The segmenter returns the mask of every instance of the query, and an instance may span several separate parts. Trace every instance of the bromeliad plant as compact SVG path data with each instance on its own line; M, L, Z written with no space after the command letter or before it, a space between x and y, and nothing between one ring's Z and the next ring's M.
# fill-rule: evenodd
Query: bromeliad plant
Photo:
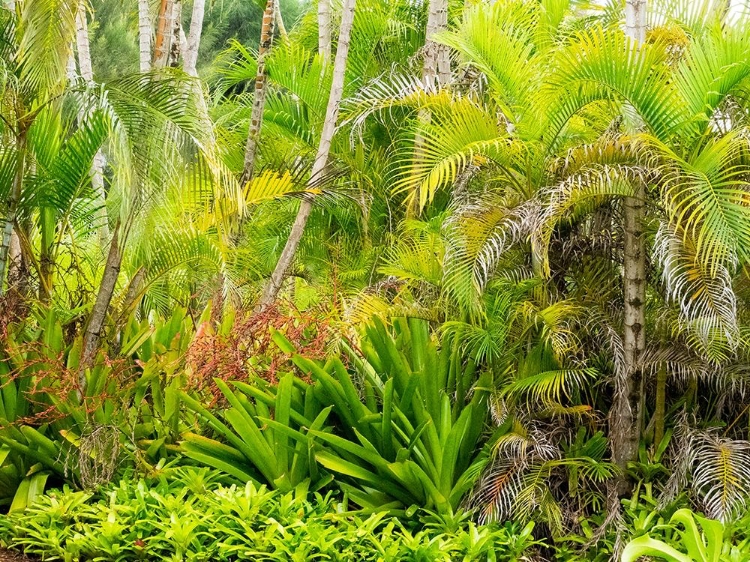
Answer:
M309 432L318 444L315 457L323 467L345 478L339 485L361 506L420 506L446 513L455 510L478 476L487 459L482 449L487 411L486 399L491 385L491 374L477 374L475 364L463 355L459 346L449 336L439 342L432 338L427 321L415 318L394 320L393 331L375 317L361 342L361 355L348 347L349 370L339 358L331 358L323 365L295 354L292 361L314 380L315 394L322 404L332 409L337 419L336 425L329 431L311 428ZM293 348L281 337L275 337L278 344L292 353Z
M750 554L750 545L745 541L735 545L726 535L727 529L720 521L706 518L692 512L688 509L679 509L671 518L668 525L663 526L661 540L645 534L632 540L625 548L621 557L621 562L634 562L646 556L673 562L737 562L747 559Z
M200 416L223 442L191 432L185 434L181 449L192 459L225 472L243 481L264 482L273 488L288 491L305 482L312 483L314 490L329 481L319 470L315 460L313 444L309 434L323 428L331 407L322 408L312 386L288 373L274 386L257 377L252 384L233 382L234 390L220 378L215 382L229 406L215 415L197 399L183 392L181 400L192 410Z
M85 369L81 366L81 337L65 342L64 321L54 310L39 309L34 320L8 326L0 353L0 503L13 511L23 509L42 493L47 483L89 487L107 483L122 467L135 466L149 472L159 460L174 454L176 438L185 430L181 423L190 421L180 408L179 390L185 383L184 377L176 374L190 339L192 324L184 309L176 309L167 321L130 320L120 334L119 356ZM79 376L85 377L85 389L78 386Z

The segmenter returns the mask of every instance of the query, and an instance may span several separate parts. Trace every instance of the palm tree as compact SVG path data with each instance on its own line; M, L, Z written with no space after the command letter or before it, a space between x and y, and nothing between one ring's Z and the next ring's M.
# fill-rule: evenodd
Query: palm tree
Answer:
M152 24L148 0L138 0L138 27L139 49L139 68L141 72L146 72L150 70L152 57L151 48Z
M347 0L344 4L333 71L333 78L318 149L311 173L309 185L313 187L321 180L325 173L328 162L331 145L336 128L340 102L342 98L351 31L354 20L355 0ZM308 220L313 207L313 196L309 194L301 201L299 210L288 239L272 275L268 282L258 303L258 307L262 309L271 304L276 298L291 263L294 258Z
M725 111L742 104L733 95L746 75L728 61L744 60L746 45L739 29L716 25L710 11L694 8L680 13L659 11L658 24L685 27L684 42L650 41L638 47L615 26L606 25L610 16L550 19L529 4L510 2L469 10L453 32L440 34L439 40L453 48L469 72L481 77L464 91L425 93L412 76L377 81L359 92L351 103L357 124L372 114L412 125L414 137L424 139L421 157L416 160L410 146L399 153L395 188L409 192L425 204L437 200L443 187L454 185L452 219L448 221L445 272L439 291L478 324L490 323L483 301L498 272L522 279L540 274L561 297L574 291L601 312L590 315L599 332L597 347L613 359L615 391L612 435L614 458L621 465L633 459L640 435L644 379L657 370L645 370L645 318L647 270L639 265L647 253L637 249L656 233L659 243L653 261L667 285L662 297L680 304L682 328L707 362L732 361L740 342L731 279L738 263L745 263L748 210L744 200L746 168L737 140L741 130L725 131L727 123L742 124L745 118ZM620 277L624 261L628 266L621 286L572 277L582 255L590 255L597 268L586 274L596 280ZM427 107L433 116L427 123L417 117ZM633 204L650 210L643 218ZM412 121L404 118L403 110L411 111ZM652 284L657 295L664 286ZM618 408L627 399L631 408ZM623 428L622 418L634 422Z
M250 117L250 124L245 148L244 165L240 181L243 185L252 179L255 166L256 155L259 142L267 90L266 61L273 40L274 28L274 17L276 0L268 0L263 16L259 49L258 48L257 66L252 111Z
M228 185L227 193L233 191L231 179L214 153L211 130L206 130L202 101L194 99L202 92L196 92L179 72L165 74L163 70L159 76L146 74L126 78L103 86L102 111L109 116L111 144L118 148L112 159L116 177L109 194L120 204L114 219L112 238L97 295L86 326L82 354L82 364L87 367L94 359L121 268L125 246L131 230L143 211L158 198L158 194L177 181L187 189L198 190L206 189L220 179ZM183 177L176 176L174 161L184 161L182 171Z
M626 197L623 201L623 297L624 311L623 358L624 380L618 381L622 388L616 388L616 396L611 415L611 435L613 460L622 470L626 470L628 462L636 461L643 423L644 375L641 363L646 344L645 322L646 290L645 204L646 192L645 183L636 181L634 197ZM646 0L627 0L626 5L626 34L633 39L635 49L645 41L646 31Z
M0 295L3 290L11 238L14 228L18 228L17 217L23 191L27 164L30 158L28 140L29 132L40 113L53 106L60 107L60 97L67 85L67 66L75 36L75 20L78 9L78 2L49 3L37 0L27 0L17 5L14 13L2 9L2 31L5 38L0 56L12 79L4 81L3 88L0 92L3 127L2 133L6 140L6 148L3 152L3 176L0 182L0 189L6 202L0 246Z

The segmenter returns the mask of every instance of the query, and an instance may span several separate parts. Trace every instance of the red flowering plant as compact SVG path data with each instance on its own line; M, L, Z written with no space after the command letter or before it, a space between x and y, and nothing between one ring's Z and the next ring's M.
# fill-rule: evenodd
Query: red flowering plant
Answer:
M330 342L335 339L331 312L322 307L318 307L302 311L289 302L281 302L268 307L261 312L238 311L228 313L221 323L206 320L200 324L188 351L187 363L189 375L189 387L198 390L208 390L213 397L214 405L223 396L216 386L215 379L226 381L246 381L256 376L275 385L286 366L292 368L289 359L290 355L281 350L272 342L272 333L279 332L292 343L298 353L312 359L322 359Z

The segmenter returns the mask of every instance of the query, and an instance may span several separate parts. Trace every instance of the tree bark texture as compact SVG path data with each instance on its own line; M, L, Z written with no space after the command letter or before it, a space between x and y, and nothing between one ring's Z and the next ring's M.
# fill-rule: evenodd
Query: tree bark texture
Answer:
M92 364L97 352L106 316L114 293L122 262L122 250L120 246L120 236L121 224L118 219L114 227L104 271L97 295L84 334L81 368L79 383L83 392L85 385L85 375L84 370Z
M7 209L2 231L2 237L0 241L0 296L4 292L6 272L8 268L9 253L11 244L11 240L16 220L17 208L21 197L25 168L27 137L27 132L25 128L21 128L16 139L16 164L11 192L7 202Z
M180 34L181 0L162 0L160 6L154 49L153 64L153 68L163 68L176 65L179 59L180 49Z
M621 469L626 469L628 462L636 461L643 424L644 375L642 361L645 348L646 252L644 230L646 189L644 183L638 182L635 197L624 198L624 256L623 279L624 307L623 360L622 381L617 385L612 413L610 417L612 454L613 460ZM626 0L626 32L639 45L645 40L646 28L646 0Z
M443 86L449 82L451 72L449 48L438 43L434 40L436 34L448 28L448 0L431 0L429 4L429 10L426 31L426 37L424 49L423 78L426 90L430 91L434 89L436 85Z
M315 185L322 177L327 167L333 136L335 132L340 102L343 94L345 73L355 9L355 0L345 0L344 2L330 93L321 138L308 185ZM313 207L314 197L308 194L302 201L290 234L273 273L265 288L258 305L257 309L262 310L274 302L282 285L287 272L294 258Z
M193 6L189 31L183 56L183 68L185 72L191 76L197 76L197 72L196 68L205 12L205 0L195 0Z
M101 245L104 246L109 238L109 230L106 206L106 195L104 186L103 171L105 163L104 156L100 149L95 155L91 170L92 189L95 194L97 207L96 214L96 225ZM76 39L79 70L82 78L89 84L93 84L93 72L86 14L85 3L81 1L76 18Z
M147 72L151 70L152 57L151 48L152 24L149 9L149 0L138 0L138 18L139 40L139 68L140 72Z
M263 16L258 54L257 67L253 102L245 151L243 171L240 182L243 186L252 179L260 136L267 89L266 59L272 45L274 30L274 7L277 0L268 0Z
M318 0L317 23L318 21L318 50L319 54L327 64L331 59L331 7L330 0Z

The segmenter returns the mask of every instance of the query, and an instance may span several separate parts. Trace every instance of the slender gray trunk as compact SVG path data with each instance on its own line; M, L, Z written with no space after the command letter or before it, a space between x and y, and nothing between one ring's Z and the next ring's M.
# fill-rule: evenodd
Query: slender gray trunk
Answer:
M288 35L282 16L280 8L280 2L277 0L275 3L274 12L275 20L278 31L281 38L284 42L288 41Z
M98 150L93 161L90 175L97 206L95 217L100 243L103 247L109 237L109 230L106 206L106 195L104 187L103 170L106 161L100 149ZM81 76L89 85L93 84L93 74L86 14L85 3L81 2L76 18L76 39L78 58L78 63ZM80 115L81 121L84 116Z
M9 244L8 257L8 287L11 288L18 284L23 268L23 257L20 239L16 226L12 231Z
M430 91L435 87L436 83L443 87L449 82L451 73L450 64L450 56L448 47L435 42L435 34L447 29L448 21L448 0L430 0L426 32L424 51L423 78L426 90Z
M141 72L147 72L151 70L151 46L152 24L149 9L149 0L138 0L138 18L139 40L139 68Z
M2 238L0 242L0 296L4 293L6 271L8 267L9 252L11 244L11 240L16 219L18 204L20 200L22 191L25 168L27 137L27 132L26 128L22 126L18 133L16 140L16 150L17 154L16 166L12 185L10 195L7 202L7 211L2 230Z
M623 379L616 390L611 417L611 440L613 461L624 471L630 461L636 461L643 423L644 374L642 364L642 357L645 351L646 250L644 235L645 203L645 185L640 181L636 187L636 196L624 198L624 257L623 280L624 307L623 362ZM646 26L646 0L626 0L626 31L639 45L645 40ZM627 492L627 482L623 481L621 492Z
M120 244L121 224L118 219L114 227L104 271L97 295L84 334L80 376L79 381L82 392L85 387L85 368L90 367L96 355L98 349L102 331L109 307L114 293L122 262L122 251Z
M199 49L202 32L205 9L205 0L194 0L189 32L186 42L183 58L183 68L185 72L191 76L197 76L197 68L196 70Z
M449 82L451 74L449 52L447 47L434 41L434 36L439 32L447 29L447 0L430 0L429 7L425 43L423 50L423 84L426 92L433 92L438 87L443 87ZM418 130L414 143L414 161L420 161L423 155L424 139ZM430 110L420 109L417 118L421 128L431 122ZM410 212L418 211L421 207L423 198L419 192L411 201Z
M318 0L318 9L317 13L318 29L318 50L319 54L326 63L330 62L331 56L331 7L330 0Z
M333 76L324 124L318 149L308 185L315 185L323 176L327 166L333 137L336 127L340 102L343 94L345 73L355 9L355 0L345 0L344 2L336 55L334 63ZM314 198L309 194L301 201L299 210L288 239L273 273L265 288L257 307L260 311L275 301L287 272L294 258L305 228L308 219L312 210Z
M639 44L645 43L646 35L646 22L647 0L626 0L625 15L625 31L627 35L633 39Z
M253 103L245 152L243 171L240 182L243 186L252 179L260 136L267 90L266 59L272 45L274 30L274 15L276 0L267 0L262 22Z

